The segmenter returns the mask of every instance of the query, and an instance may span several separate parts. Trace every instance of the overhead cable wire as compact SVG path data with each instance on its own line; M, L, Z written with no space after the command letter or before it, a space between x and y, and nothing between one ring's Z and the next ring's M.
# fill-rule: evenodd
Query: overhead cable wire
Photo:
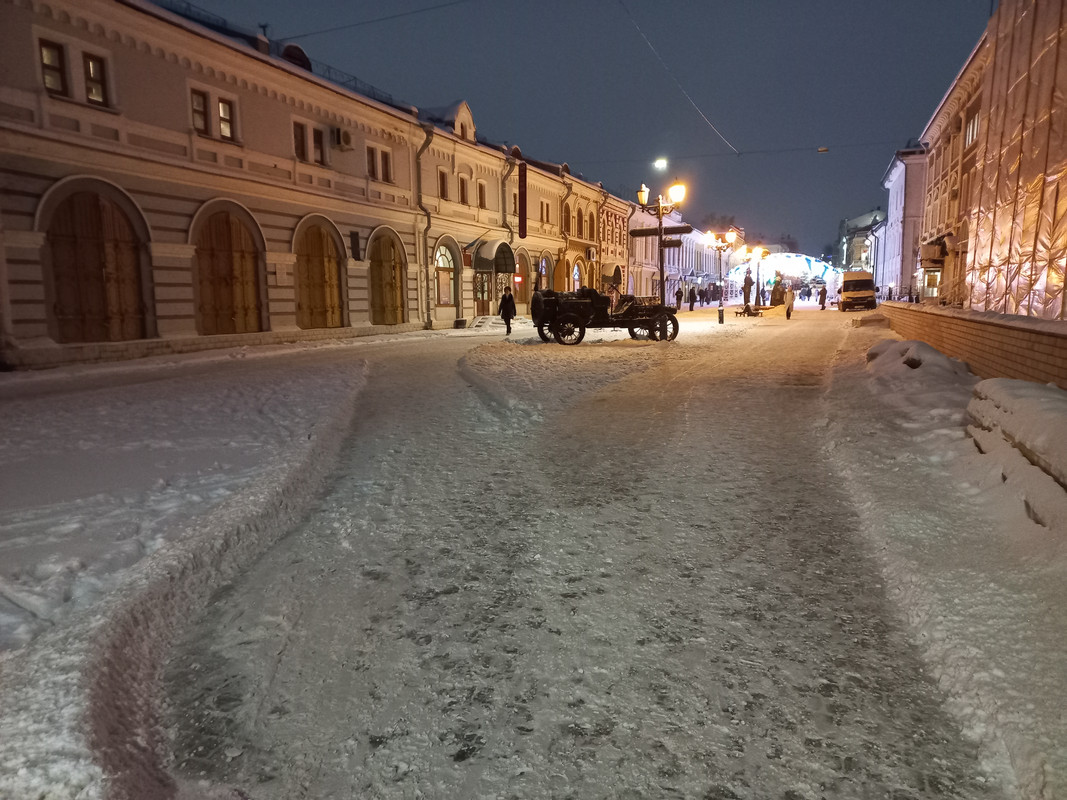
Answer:
M704 121L727 146L735 153L740 155L739 151L730 143L708 118L674 75L665 61L645 34L623 1L619 0L619 4L623 9L633 25L673 82Z
M319 35L401 18L471 2L471 0L452 0L451 2L447 2L436 5L361 21L286 37L280 37L287 41Z
M703 153L674 156L672 160L677 161L727 157L802 152L824 154L836 150L882 146L898 144L898 140L885 140L865 142L840 144L825 146L800 146L739 151L735 150L734 153ZM646 161L646 158L617 159L584 159L576 158L575 161L585 164L624 163L638 163Z

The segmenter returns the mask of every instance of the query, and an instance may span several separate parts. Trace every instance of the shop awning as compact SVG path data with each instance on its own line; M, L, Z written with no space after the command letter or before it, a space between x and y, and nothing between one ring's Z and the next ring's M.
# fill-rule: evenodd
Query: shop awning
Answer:
M516 273L516 264L514 254L509 244L503 240L495 240L482 243L478 248L473 259L473 266L476 271L494 271L500 273Z

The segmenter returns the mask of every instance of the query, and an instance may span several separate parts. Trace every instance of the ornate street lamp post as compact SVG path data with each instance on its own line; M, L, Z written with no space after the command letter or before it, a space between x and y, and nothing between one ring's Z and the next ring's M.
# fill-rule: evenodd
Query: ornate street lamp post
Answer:
M663 196L659 195L654 203L649 203L649 187L643 184L637 193L638 204L642 211L655 214L657 218L658 262L661 304L666 306L666 292L664 270L664 231L663 220L664 216L671 213L684 200L686 189L685 184L677 183L668 188L668 200L665 201Z
M752 256L756 261L756 295L754 309L759 310L762 305L763 286L760 280L760 268L762 259L768 252L764 247L753 247L751 252Z
M724 305L725 285L722 262L724 252L731 247L736 239L737 234L735 230L731 229L724 234L722 239L719 239L717 235L709 231L705 233L705 237L709 245L717 251L717 255L719 267L720 298L718 308L718 324L724 324Z

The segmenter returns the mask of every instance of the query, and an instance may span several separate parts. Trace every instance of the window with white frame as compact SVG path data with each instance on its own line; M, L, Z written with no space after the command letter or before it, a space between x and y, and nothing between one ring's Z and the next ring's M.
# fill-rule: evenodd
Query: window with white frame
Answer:
M450 306L455 304L455 263L451 253L446 247L442 246L437 249L435 259L437 296L437 305L444 306Z
M478 208L483 209L487 209L487 188L485 182L479 181L477 185L477 198Z
M438 182L439 196L441 200L449 200L449 186L448 175L445 170L439 170L438 177Z

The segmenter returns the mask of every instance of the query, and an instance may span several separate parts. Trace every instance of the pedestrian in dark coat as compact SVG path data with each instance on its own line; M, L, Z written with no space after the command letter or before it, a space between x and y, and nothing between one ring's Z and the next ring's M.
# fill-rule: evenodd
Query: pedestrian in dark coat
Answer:
M822 285L819 290L818 296L818 300L820 305L820 310L825 310L825 307L827 295L827 290L825 285Z
M504 321L506 326L506 335L511 335L511 321L516 315L516 307L513 295L510 286L505 286L503 294L500 301L499 314Z
M751 293L754 282L751 276L751 270L746 269L745 277L743 283L743 298L745 306L750 305Z
M689 310L693 312L697 297L697 292L695 287L690 287L688 298L689 302Z
M684 294L683 289L679 286L677 289L675 294L676 298L676 309L680 310L683 300Z

